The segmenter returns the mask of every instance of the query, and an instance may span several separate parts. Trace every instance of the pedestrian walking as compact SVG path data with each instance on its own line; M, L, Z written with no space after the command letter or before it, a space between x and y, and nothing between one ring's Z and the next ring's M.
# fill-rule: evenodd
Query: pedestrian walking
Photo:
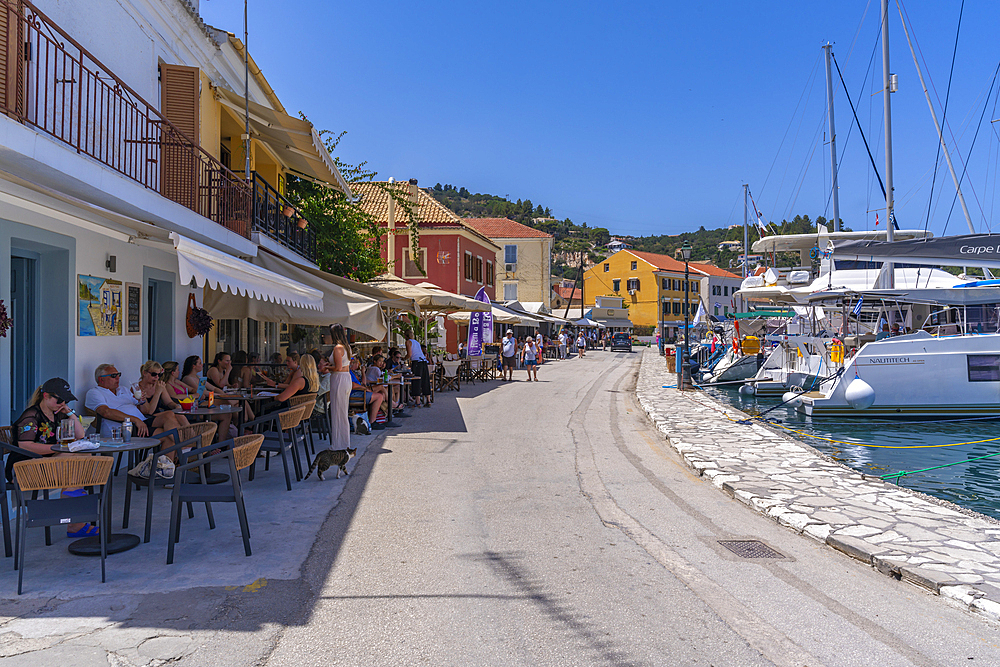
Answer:
M558 349L559 359L563 360L567 358L567 354L568 336L565 330L561 330L558 336Z
M345 328L340 323L330 326L331 340L335 344L330 356L330 418L331 422L330 431L330 450L347 449L350 445L349 399L352 385L349 369L349 365L352 353L347 334Z
M581 331L578 336L576 343L577 347L578 358L583 358L585 351L587 342L585 337L583 331Z
M537 362L539 352L534 339L528 336L521 355L523 364L527 372L529 381L538 381L537 374L538 360Z
M543 362L544 342L544 337L540 331L536 330L535 340L537 351L537 362L540 366Z
M417 406L430 407L430 399L431 391L428 361L422 350L420 343L412 335L411 330L404 330L406 355L409 360L412 373L418 377L413 381L411 389Z
M512 330L507 330L505 335L501 342L502 377L506 381L512 381L517 352L517 344L514 338Z

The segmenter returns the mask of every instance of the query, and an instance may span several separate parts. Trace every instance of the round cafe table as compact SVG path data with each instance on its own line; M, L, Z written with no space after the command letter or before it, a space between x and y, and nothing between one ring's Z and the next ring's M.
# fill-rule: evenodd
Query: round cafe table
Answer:
M105 502L106 516L100 529L106 530L107 553L111 554L129 550L139 545L142 539L137 535L126 533L111 533L112 524L113 474L108 477L105 492L107 496ZM101 437L99 448L84 450L76 453L81 453L112 456L120 452L130 452L160 446L160 439L133 436L129 442L114 442ZM73 554L84 556L101 556L100 536L79 538L68 545L68 551ZM55 452L66 453L70 451L66 445L55 445L50 448Z

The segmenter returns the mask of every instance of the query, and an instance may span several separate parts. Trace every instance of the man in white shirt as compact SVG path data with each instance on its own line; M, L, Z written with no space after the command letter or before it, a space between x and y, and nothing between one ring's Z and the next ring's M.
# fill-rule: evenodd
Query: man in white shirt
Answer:
M543 356L544 342L544 338L540 331L536 330L535 340L537 351L536 360L539 365L542 363Z
M127 418L131 420L134 434L143 438L150 433L146 422L147 418L138 408L138 401L127 389L119 387L121 374L113 364L100 364L95 371L95 379L98 386L88 390L85 400L85 406L101 417L101 437L110 437L112 426L119 426Z
M502 373L505 381L512 381L517 351L517 344L514 338L512 330L507 330L505 335L501 343Z
M559 354L559 359L567 359L567 349L568 337L565 331L560 331L558 338Z

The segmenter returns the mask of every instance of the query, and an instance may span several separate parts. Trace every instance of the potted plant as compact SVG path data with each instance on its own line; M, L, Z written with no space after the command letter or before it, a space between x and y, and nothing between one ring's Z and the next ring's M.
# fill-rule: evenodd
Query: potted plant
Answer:
M290 218L295 214L294 208L290 205L286 204L283 208L282 213L286 218Z
M304 218L300 217L297 222L298 227L301 229L305 229L308 225L308 221Z

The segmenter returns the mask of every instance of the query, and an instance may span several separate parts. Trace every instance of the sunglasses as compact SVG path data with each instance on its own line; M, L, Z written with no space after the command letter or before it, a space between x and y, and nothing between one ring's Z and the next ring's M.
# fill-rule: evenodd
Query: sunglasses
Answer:
M146 373L152 377L160 377L162 373L158 372L146 371Z
M102 378L118 378L122 375L121 371L116 373L108 374L99 376Z

